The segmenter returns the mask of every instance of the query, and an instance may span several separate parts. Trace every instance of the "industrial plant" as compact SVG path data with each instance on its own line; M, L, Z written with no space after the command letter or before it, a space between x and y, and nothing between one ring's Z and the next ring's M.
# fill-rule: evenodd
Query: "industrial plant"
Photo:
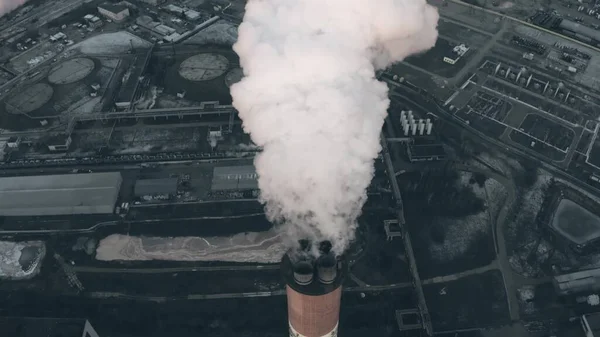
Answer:
M600 5L584 1L351 1L343 8L306 1L277 1L173 0L99 1L65 0L30 0L8 12L0 3L0 337L103 336L394 337L587 337L600 335L600 137ZM328 29L314 30L325 19Z

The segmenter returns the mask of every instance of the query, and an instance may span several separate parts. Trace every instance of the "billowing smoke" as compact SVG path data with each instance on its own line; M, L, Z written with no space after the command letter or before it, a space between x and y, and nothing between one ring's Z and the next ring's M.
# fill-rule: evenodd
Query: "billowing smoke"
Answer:
M231 88L234 106L239 112L245 130L264 151L255 159L262 199L270 220L283 224L291 239L331 240L338 254L354 239L356 221L366 200L366 190L374 174L373 162L380 150L379 136L389 104L387 85L375 80L375 71L433 46L437 38L438 11L423 0L249 0L234 50L239 55L245 78Z
M0 0L0 17L16 8L20 6L26 2L26 0Z

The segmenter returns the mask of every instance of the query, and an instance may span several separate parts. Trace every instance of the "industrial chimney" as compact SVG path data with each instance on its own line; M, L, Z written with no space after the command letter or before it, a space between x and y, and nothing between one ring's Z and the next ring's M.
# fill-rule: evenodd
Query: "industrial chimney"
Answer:
M341 286L345 273L345 265L341 259L331 252L331 243L327 241L320 243L318 249L318 257L312 250L311 244L303 240L298 248L291 250L283 257L281 267L286 286L288 306L289 337L333 337L337 335L341 297L342 291Z

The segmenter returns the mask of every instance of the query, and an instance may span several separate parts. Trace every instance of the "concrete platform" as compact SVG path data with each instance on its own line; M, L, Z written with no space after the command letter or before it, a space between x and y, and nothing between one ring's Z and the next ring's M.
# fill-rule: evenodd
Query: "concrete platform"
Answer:
M576 203L568 199L562 199L559 204L552 220L551 226L557 231L568 239L577 244L583 244L600 237L600 217L599 217Z

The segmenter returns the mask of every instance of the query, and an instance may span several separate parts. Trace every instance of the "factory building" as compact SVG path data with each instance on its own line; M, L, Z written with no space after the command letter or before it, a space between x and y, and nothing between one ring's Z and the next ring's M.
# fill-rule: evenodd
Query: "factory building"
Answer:
M241 190L251 190L258 189L258 176L253 165L246 165L244 166L233 166L215 167L213 171L212 185L211 187L212 191Z
M58 134L51 137L47 140L46 139L46 144L49 150L53 152L68 151L72 142L72 139L70 135L66 134Z
M161 179L142 179L136 181L134 189L134 193L136 197L148 196L161 195L174 195L177 193L178 183L178 178L163 178Z
M558 27L562 32L579 40L590 44L594 46L600 46L600 32L587 26L574 22L570 20L563 19L558 26Z
M89 214L112 214L118 197L122 181L121 173L117 172L108 172L105 173L65 174L61 175L8 177L0 178L0 216L37 216L60 215Z
M59 336L66 337L100 337L100 336L89 321L85 319L71 318L34 317L33 317L0 317L0 336L38 337L38 336L59 337Z
M560 275L553 277L553 284L557 293L564 296L574 294L591 293L600 290L600 268L578 271L573 273Z
M102 15L109 19L114 20L112 21L119 22L124 20L131 15L128 8L124 6L120 5L107 4L103 4L98 7L98 12Z
M131 104L141 95L141 91L139 89L142 76L146 69L150 61L152 53L152 47L147 52L145 56L136 56L135 59L131 60L129 64L129 69L122 78L122 84L119 92L115 100L115 105L117 109L123 111L131 109Z
M452 49L451 53L443 58L443 61L452 65L456 64L459 60L461 58L471 49L464 44L461 44L456 46Z
M301 241L300 247L287 253L282 260L281 267L286 286L288 309L289 337L337 337L342 290L342 282L346 273L346 267L344 262L340 257L336 257L331 251L331 244L327 242L319 243L319 256L315 258L309 253L311 249L309 241Z
M421 139L414 139L412 143L407 143L407 151L410 162L433 161L440 161L446 159L446 154L443 145L439 143Z
M139 0L141 1L148 4L155 6L161 5L161 4L165 2L165 0Z

